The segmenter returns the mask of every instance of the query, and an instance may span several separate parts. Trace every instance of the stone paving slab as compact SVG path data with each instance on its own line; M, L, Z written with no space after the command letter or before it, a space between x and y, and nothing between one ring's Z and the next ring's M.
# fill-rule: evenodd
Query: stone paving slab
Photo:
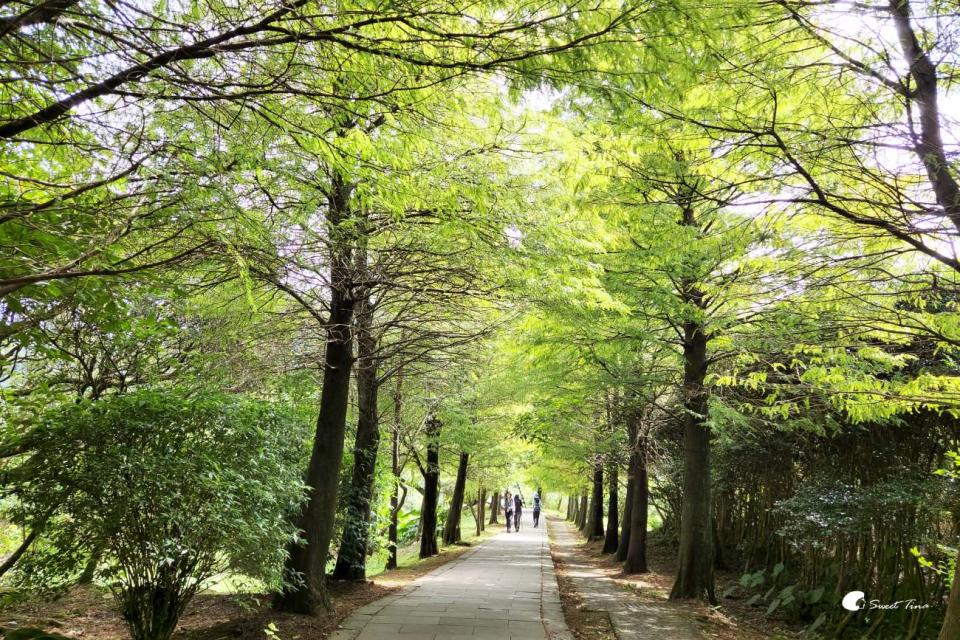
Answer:
M533 528L531 514L528 510L521 522L521 532L501 532L465 554L418 579L402 591L358 608L328 640L574 640L564 621L556 578L549 550L544 517L539 528Z

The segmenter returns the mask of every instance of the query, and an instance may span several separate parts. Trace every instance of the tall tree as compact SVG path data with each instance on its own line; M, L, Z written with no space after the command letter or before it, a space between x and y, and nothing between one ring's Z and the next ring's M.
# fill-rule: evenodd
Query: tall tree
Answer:
M608 465L608 498L607 521L602 552L607 554L611 553L615 553L619 545L619 534L618 529L620 525L619 510L619 476L618 471L619 461L612 464Z
M372 331L373 317L369 294L361 293L356 315L355 327L357 351L356 379L358 414L353 468L349 490L345 497L347 503L344 529L332 577L336 579L361 580L366 579L366 562L377 453L380 442L378 395L379 381L375 353L376 345Z
M296 541L290 545L287 567L293 585L276 596L274 602L276 608L297 613L313 613L319 607L330 608L324 585L327 556L334 529L340 466L343 449L353 356L352 325L356 302L354 298L353 245L347 229L355 214L351 202L354 186L338 173L333 172L325 192L327 202L325 218L330 239L329 314L325 322L326 343L320 404L313 447L304 482L309 488L309 497L297 523L304 536L304 542Z
M422 531L420 541L419 558L425 558L438 554L436 535L438 498L439 500L440 448L439 438L442 424L434 415L427 416L425 434L427 441L427 448L425 464L421 468L424 484L423 500L421 508Z
M461 538L460 527L461 516L464 504L468 467L470 455L466 452L460 452L455 482L446 519L444 524L443 543L449 545L459 542Z
M590 540L595 540L603 538L604 534L603 508L604 490L603 476L604 462L602 456L597 455L593 462L593 478L587 515L584 527L584 534Z

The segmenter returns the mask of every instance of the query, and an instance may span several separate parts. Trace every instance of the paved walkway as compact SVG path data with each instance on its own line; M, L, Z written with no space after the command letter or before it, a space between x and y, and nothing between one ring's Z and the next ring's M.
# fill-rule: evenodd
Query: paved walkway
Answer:
M618 586L611 578L609 573L595 564L584 552L577 549L584 542L571 525L560 519L551 519L551 534L555 539L554 550L565 566L565 574L582 600L582 609L607 612L618 640L700 640L704 637L692 619L694 614L682 604L665 601L654 601L642 599Z
M501 526L501 533L472 550L421 578L398 594L389 596L359 608L329 640L573 640L564 622L558 588L542 518L540 528L533 528L531 512L527 510L521 524L521 532L506 533Z

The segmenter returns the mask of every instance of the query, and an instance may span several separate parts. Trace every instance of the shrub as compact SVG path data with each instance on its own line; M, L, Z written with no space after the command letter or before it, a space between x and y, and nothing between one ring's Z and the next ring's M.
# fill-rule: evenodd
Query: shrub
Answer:
M26 441L31 453L5 479L16 484L21 504L15 517L26 525L48 519L46 552L31 555L24 573L47 584L71 579L90 555L101 555L99 575L108 582L131 633L136 640L168 640L186 606L205 581L224 571L238 572L279 587L285 547L296 535L290 516L302 501L301 465L303 428L292 412L269 403L219 394L191 394L177 390L148 390L53 409L45 413Z

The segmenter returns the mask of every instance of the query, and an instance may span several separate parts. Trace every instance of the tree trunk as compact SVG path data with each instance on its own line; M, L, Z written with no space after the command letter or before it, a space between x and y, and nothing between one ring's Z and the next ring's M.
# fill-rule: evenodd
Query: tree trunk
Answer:
M285 571L294 585L278 594L274 600L274 607L279 610L296 613L313 614L319 607L330 609L324 582L326 565L334 529L340 468L343 452L352 363L352 343L351 328L354 304L350 294L350 251L348 247L335 252L332 269L329 322L326 331L326 344L323 381L314 442L305 481L309 488L307 501L297 521L298 528L303 532L304 543L292 543L289 547Z
M566 521L573 521L575 516L574 507L574 496L571 494L567 494L567 504Z
M581 532L585 531L587 520L587 502L588 498L587 493L584 489L580 497L577 509L577 516L576 525Z
M398 568L398 523L401 504L399 493L401 481L401 474L399 458L402 403L402 393L401 389L402 379L398 372L396 385L394 391L394 423L392 433L391 453L392 485L390 500L390 521L388 529L388 557L386 565L387 570Z
M684 461L678 573L670 595L671 599L701 598L715 604L710 481L710 433L707 424L707 396L703 386L707 370L707 338L700 323L688 320L684 325L684 398L685 408L683 442ZM688 295L696 301L702 299L702 293L693 289Z
M919 126L919 135L913 148L914 153L926 169L928 180L937 202L956 228L960 230L960 187L952 171L952 165L944 146L939 105L938 72L937 65L921 42L925 39L923 35L918 36L912 21L911 4L909 0L889 0L889 11L900 42L903 61L907 64L914 85L911 89L911 101L918 111L914 116Z
M632 464L634 471L632 480L633 486L633 494L630 507L630 525L627 548L625 554L623 571L627 574L644 573L649 571L647 563L646 551L647 533L647 521L649 494L647 464L646 437L640 437L634 451Z
M96 575L96 571L100 564L103 553L103 548L97 548L91 555L87 562L83 571L77 580L77 585L85 585L92 584Z
M948 599L944 621L937 640L955 640L960 637L960 555L959 555L950 593Z
M34 526L20 544L4 561L0 567L0 577L8 572L19 560L25 553L35 540L45 525L47 520L43 519L39 524Z
M460 453L457 475L451 501L444 529L443 540L443 545L450 545L460 541L460 527L461 517L464 501L465 487L468 463L469 459L469 454L465 452Z
M332 578L340 580L364 581L369 540L372 497L380 437L378 414L378 398L379 386L376 356L376 341L371 331L373 310L368 296L359 305L357 316L357 343L358 353L356 379L357 387L358 417L351 482L346 499L345 520L342 537Z
M617 549L619 541L618 532L619 524L618 467L618 463L614 463L609 466L609 476L608 481L609 485L608 510L606 530L602 552L606 554L610 553L614 553Z
M326 342L322 387L314 441L305 481L308 488L307 500L297 520L297 526L303 533L303 541L289 544L285 572L292 586L276 595L273 604L276 609L289 612L311 614L319 607L330 609L325 587L325 571L335 524L340 467L343 453L352 364L352 326L355 302L352 296L352 244L349 238L343 239L341 225L351 217L349 204L353 187L340 176L335 176L328 192L326 212L326 224L332 238L330 256L329 314L325 321Z
M628 464L628 475L622 529L616 556L617 561L624 562L627 557L632 524L632 513L635 496L635 488L639 462L638 452L637 423L634 415L628 421L628 439L630 450L630 456Z
M476 520L477 530L478 537L485 529L486 489L481 487L478 494L478 504L477 506L478 512Z
M437 555L438 549L436 537L437 517L437 508L439 492L439 442L441 423L435 416L429 416L426 423L427 446L426 467L424 471L424 493L421 513L422 533L421 531L419 558L424 558Z
M594 463L593 485L590 504L584 532L589 540L596 540L604 537L603 516L603 461L598 455Z
M635 455L631 454L631 460L628 466L628 477L626 489L626 494L624 506L624 512L621 524L621 530L617 548L615 553L615 557L618 562L622 562L626 560L629 543L631 534L632 514L635 490L635 484L634 475L636 471L633 459Z
M718 523L715 515L711 515L711 539L713 540L714 550L714 568L717 570L723 571L728 569L725 559L725 554L723 550L722 541L718 532Z
M492 494L490 505L490 510L491 512L488 524L498 524L498 514L500 507L500 493L501 492L497 491Z

